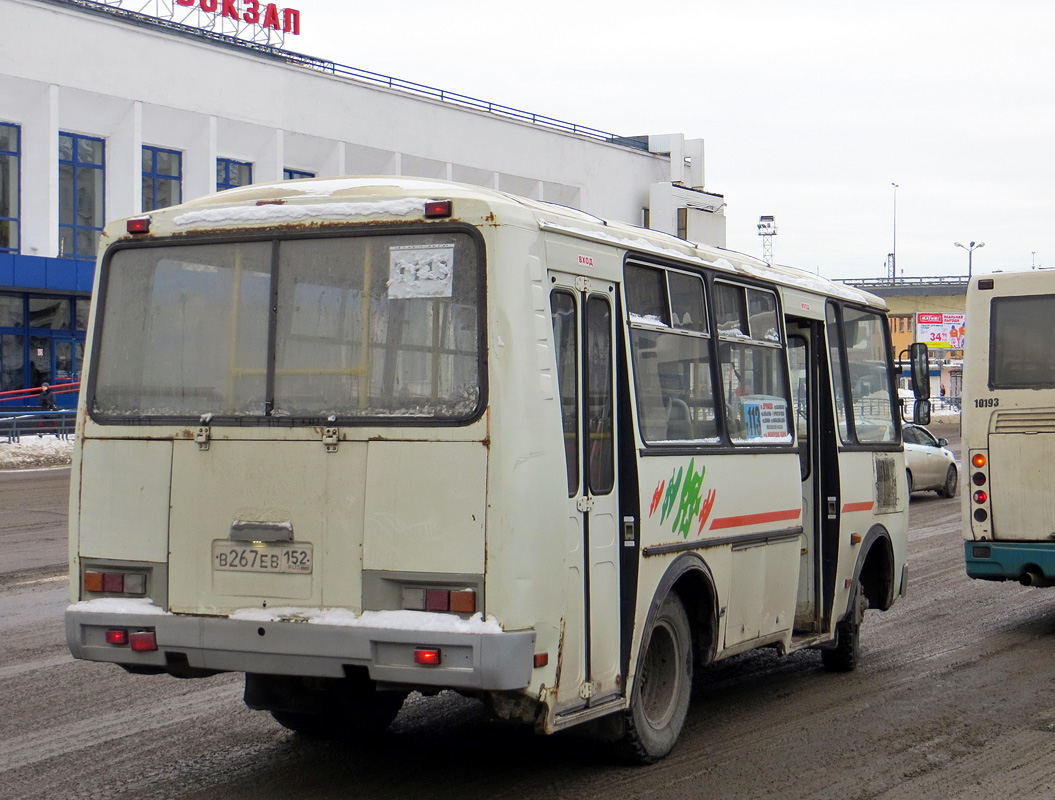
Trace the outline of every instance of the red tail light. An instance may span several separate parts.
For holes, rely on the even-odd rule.
[[[424,216],[427,218],[446,218],[452,215],[452,200],[433,200],[431,201],[426,201],[425,205]]]
[[[129,640],[129,635],[127,629],[110,629],[105,632],[105,640],[108,644],[116,646],[123,646],[128,644]]]
[[[439,648],[416,648],[414,651],[414,660],[416,664],[427,666],[438,666],[441,662],[441,652]]]
[[[134,632],[129,637],[131,648],[135,652],[154,651],[158,650],[155,631]]]

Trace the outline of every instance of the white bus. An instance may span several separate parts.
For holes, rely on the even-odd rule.
[[[1018,580],[1025,585],[1055,586],[1055,501],[1050,490],[1050,472],[1055,454],[1055,334],[1050,323],[1055,316],[1055,271],[1042,270],[974,276],[968,287],[966,304],[967,336],[964,351],[962,446],[970,481],[962,499],[966,570],[969,577],[990,580]]]
[[[637,761],[650,762],[670,751],[685,720],[694,671],[751,648],[819,649],[830,670],[854,668],[864,609],[887,609],[906,589],[907,492],[891,346],[883,300],[844,285],[561,207],[458,184],[399,178],[352,178],[250,186],[107,226],[98,264],[85,389],[81,393],[71,493],[71,599],[65,622],[75,657],[120,664],[130,671],[194,677],[226,671],[246,673],[245,701],[297,733],[331,736],[379,730],[393,719],[408,692],[450,689],[482,697],[494,715],[551,733],[586,722]]]

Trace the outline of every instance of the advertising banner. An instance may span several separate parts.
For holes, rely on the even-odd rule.
[[[965,332],[965,313],[939,313],[916,313],[916,341],[926,343],[930,349],[948,349],[959,350],[963,348],[963,344]]]

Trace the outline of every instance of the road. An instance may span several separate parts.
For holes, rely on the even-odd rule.
[[[22,567],[0,570],[0,796],[16,798],[106,798],[232,800],[239,798],[586,798],[818,798],[835,800],[949,798],[1055,797],[1055,691],[1055,590],[968,581],[963,572],[959,502],[919,493],[911,503],[910,594],[887,613],[869,612],[863,627],[863,663],[854,674],[824,673],[817,653],[751,653],[716,665],[699,676],[686,726],[674,753],[656,766],[632,769],[613,761],[601,746],[569,736],[542,737],[485,721],[477,702],[452,695],[411,698],[387,734],[366,746],[303,741],[241,703],[241,680],[231,675],[193,681],[130,675],[113,666],[71,661],[66,651],[61,616],[68,597],[65,568],[43,555],[55,551],[51,529],[63,511],[26,511],[68,481],[68,470],[26,476],[0,472],[0,535],[5,546],[39,530],[39,547],[16,545]]]

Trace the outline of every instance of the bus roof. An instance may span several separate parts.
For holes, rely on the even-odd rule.
[[[211,194],[182,204],[137,215],[133,219],[150,216],[152,235],[216,232],[221,229],[253,230],[263,227],[316,225],[389,218],[420,218],[425,200],[444,199],[475,201],[488,210],[477,222],[532,225],[578,238],[613,245],[634,252],[688,262],[726,272],[768,280],[787,287],[886,309],[886,302],[874,294],[792,267],[772,264],[735,252],[678,238],[672,235],[619,222],[609,221],[573,208],[530,199],[481,187],[438,180],[385,176],[319,178],[251,185]],[[117,241],[127,234],[124,220],[108,224],[103,243]],[[466,216],[457,212],[456,217],[466,221]]]

